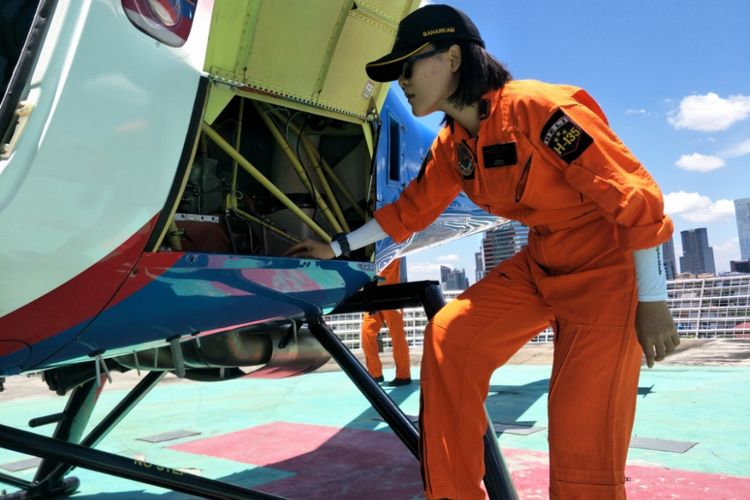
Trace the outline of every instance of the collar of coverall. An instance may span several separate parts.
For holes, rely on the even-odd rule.
[[[484,94],[479,102],[478,112],[480,120],[480,124],[479,135],[482,135],[482,131],[486,122],[486,119],[494,114],[502,96],[503,87],[496,89],[491,89]],[[459,142],[463,139],[470,140],[471,138],[470,134],[466,131],[462,125],[455,121],[454,120],[452,129],[451,131],[456,141]]]

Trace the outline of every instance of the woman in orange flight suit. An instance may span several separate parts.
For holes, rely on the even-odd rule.
[[[421,461],[427,498],[484,499],[480,485],[483,471],[482,437],[487,425],[483,406],[492,373],[550,322],[557,333],[548,400],[550,462],[550,494],[551,498],[625,499],[624,469],[634,417],[642,346],[649,366],[672,351],[679,342],[666,302],[666,288],[657,247],[672,236],[673,222],[664,214],[662,195],[648,172],[613,133],[602,110],[584,90],[571,86],[512,80],[506,69],[486,52],[479,32],[466,14],[445,5],[426,5],[401,20],[392,53],[367,65],[368,76],[377,81],[397,80],[417,117],[442,110],[447,118],[416,179],[406,187],[397,201],[376,211],[374,220],[328,245],[308,240],[293,247],[287,253],[326,259],[389,235],[398,242],[431,223],[461,190],[488,212],[523,222],[530,227],[528,246],[445,306],[426,327],[421,372],[422,407],[420,413]]]
[[[393,355],[396,367],[396,376],[388,385],[396,387],[410,384],[411,380],[409,346],[406,339],[402,312],[398,310],[385,310],[364,313],[361,328],[361,344],[365,355],[366,365],[371,376],[379,382],[383,382],[382,364],[379,357],[377,336],[384,323],[387,326],[392,343]],[[381,284],[395,284],[401,282],[401,258],[393,261],[378,274],[385,280]]]

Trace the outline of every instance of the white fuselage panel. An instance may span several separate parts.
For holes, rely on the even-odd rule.
[[[126,17],[119,0],[68,1],[59,1],[24,101],[34,104],[32,115],[11,157],[0,161],[0,317],[13,311],[61,285],[102,259],[134,234],[163,208],[175,175],[195,101],[207,44],[212,1],[200,1],[190,36],[184,47],[174,48],[163,45],[136,28]]]

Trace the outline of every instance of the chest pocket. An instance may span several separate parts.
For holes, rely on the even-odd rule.
[[[482,146],[479,153],[480,161],[479,173],[482,178],[482,197],[487,199],[487,203],[497,208],[508,207],[514,207],[518,204],[523,202],[534,168],[533,150],[525,139],[521,137],[508,137],[507,141],[494,144],[486,144]]]

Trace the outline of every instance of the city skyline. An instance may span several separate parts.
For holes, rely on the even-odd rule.
[[[696,0],[651,2],[644,0],[614,4],[582,0],[570,9],[553,9],[545,2],[520,3],[440,0],[465,11],[477,24],[491,53],[508,66],[515,79],[532,79],[583,86],[600,104],[615,132],[651,173],[664,193],[665,210],[675,222],[674,243],[676,254],[682,255],[680,232],[706,226],[714,252],[717,272],[729,272],[729,262],[741,259],[733,200],[750,198],[750,67],[745,50],[750,44],[750,32],[745,26],[750,10],[748,2],[733,0],[724,1],[721,8]],[[410,261],[411,279],[437,279],[439,264],[464,268],[473,282],[476,275],[475,254],[481,246],[481,234],[415,254]],[[435,113],[421,120],[437,130],[443,115]],[[578,47],[570,51],[550,50],[560,46],[561,26],[565,26],[565,47]],[[534,18],[533,24],[520,21]]]

